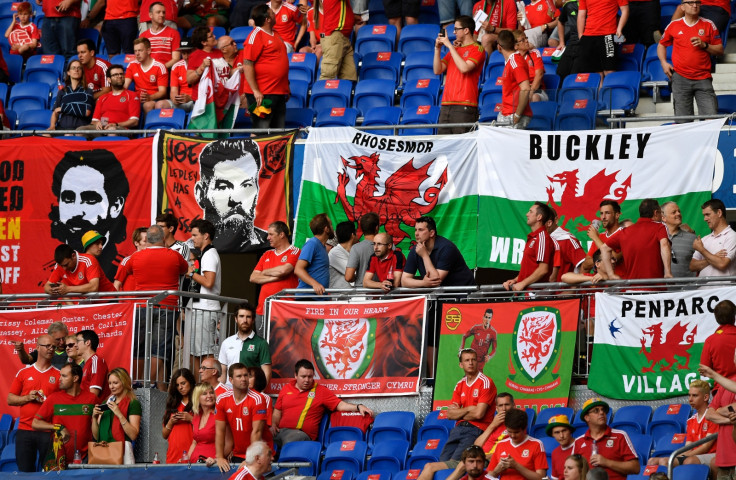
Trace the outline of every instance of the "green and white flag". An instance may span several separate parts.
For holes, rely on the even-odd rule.
[[[638,295],[612,295],[596,292],[594,345],[588,387],[598,394],[615,399],[640,400],[651,400],[687,395],[690,382],[700,377],[697,371],[704,342],[718,327],[711,310],[722,300],[736,301],[736,288],[715,288],[683,292],[661,293]]]
[[[449,238],[458,246],[470,268],[475,267],[476,253],[477,201],[477,159],[475,134],[456,135],[445,137],[401,137],[374,135],[351,128],[319,128],[310,130],[305,146],[302,182],[298,207],[294,243],[300,247],[312,234],[309,229],[309,221],[318,213],[327,213],[335,226],[340,222],[348,220],[356,222],[362,215],[374,211],[380,216],[381,230],[392,235],[395,243],[407,254],[414,235],[415,219],[428,214],[436,220],[439,235]]]
[[[518,270],[529,227],[525,224],[525,214],[534,201],[541,201],[553,207],[560,217],[560,225],[575,235],[586,248],[590,242],[585,232],[598,213],[600,202],[605,199],[617,200],[622,206],[621,219],[637,220],[640,200],[647,198],[678,202],[685,220],[701,234],[708,234],[707,226],[702,221],[700,205],[710,198],[719,132],[724,119],[664,127],[562,132],[534,132],[481,126],[478,135],[479,175],[478,266]]]

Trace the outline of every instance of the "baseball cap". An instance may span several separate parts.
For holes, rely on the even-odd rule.
[[[595,397],[586,401],[583,405],[581,414],[581,418],[584,418],[590,410],[596,407],[602,406],[607,414],[610,410],[610,406],[599,397]]]
[[[573,427],[571,425],[567,416],[568,415],[560,414],[551,417],[548,422],[548,424],[545,428],[546,434],[551,437],[553,429],[560,426],[566,427],[571,431],[573,431]]]
[[[97,241],[102,239],[104,246],[106,240],[101,234],[94,230],[90,230],[85,233],[82,237],[83,248],[86,250],[88,247]]]
[[[182,39],[181,39],[179,48],[176,50],[190,50],[194,49],[194,47],[190,37],[186,37]]]

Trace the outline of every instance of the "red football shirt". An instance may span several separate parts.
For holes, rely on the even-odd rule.
[[[711,78],[711,56],[703,49],[693,46],[690,39],[696,37],[709,44],[718,45],[722,44],[720,35],[714,23],[710,20],[700,17],[694,25],[689,25],[684,17],[670,23],[665,30],[660,43],[665,46],[673,45],[672,54],[672,62],[676,72],[686,78],[692,80],[701,80]]]
[[[168,87],[169,81],[167,69],[163,63],[153,60],[147,69],[136,60],[130,63],[125,73],[126,79],[130,79],[134,82],[136,92],[144,91],[150,95],[157,94],[159,86]]]
[[[48,281],[52,283],[63,283],[68,286],[80,286],[88,283],[95,278],[99,279],[99,286],[98,291],[102,292],[115,291],[115,288],[102,271],[96,258],[91,255],[77,253],[77,263],[75,267],[72,271],[68,271],[62,268],[57,264],[49,277]]]
[[[481,403],[485,403],[488,407],[483,418],[479,420],[469,420],[470,423],[483,430],[490,424],[493,418],[495,401],[497,391],[494,382],[480,371],[472,382],[468,383],[467,377],[463,377],[455,386],[452,397],[452,403],[455,403],[462,407],[475,406]],[[458,424],[463,420],[458,420]]]
[[[574,442],[564,449],[561,445],[554,449],[551,454],[551,472],[550,477],[555,480],[559,480],[563,478],[564,470],[564,464],[567,458],[571,455]]]
[[[257,26],[250,34],[246,40],[241,54],[241,61],[248,60],[254,62],[255,74],[255,79],[259,89],[264,94],[290,94],[288,77],[289,63],[286,48],[282,39],[276,31],[270,34]],[[247,81],[243,77],[241,93],[253,94],[253,91]]]
[[[620,277],[624,277],[626,273],[625,260],[622,256],[620,261],[615,265],[614,269],[614,273]],[[608,239],[618,234],[625,229],[623,227],[619,227],[619,228],[609,235],[607,231],[604,231],[600,236],[601,240],[608,245]],[[587,254],[587,256],[593,257],[594,253],[599,250],[598,249],[597,245],[593,242]],[[614,252],[620,253],[620,248],[618,249],[614,249]]]
[[[118,267],[114,280],[122,282],[121,291],[136,291],[136,286],[135,279],[132,275],[128,275],[125,270],[125,265],[129,260],[132,256],[128,256],[123,259]]]
[[[506,116],[513,115],[516,111],[519,101],[520,84],[524,81],[529,81],[531,75],[529,70],[529,66],[519,52],[514,52],[507,60],[502,76],[502,105],[501,114]],[[531,106],[527,105],[523,112],[524,116],[532,116]]]
[[[43,12],[45,17],[53,18],[66,17],[72,17],[81,18],[81,12],[80,8],[81,2],[73,2],[67,11],[60,11],[56,8],[61,4],[62,0],[46,0],[41,3]]]
[[[495,26],[501,28],[516,29],[518,21],[516,3],[512,0],[481,0],[476,2],[473,8],[473,17],[479,10],[483,10],[488,16],[489,25]]]
[[[187,64],[189,70],[196,70],[203,62],[205,58],[210,58],[211,60],[222,59],[223,57],[222,53],[216,49],[206,53],[204,50],[197,48],[189,56]],[[198,82],[192,85],[192,90],[191,97],[196,101],[198,94]],[[228,68],[218,73],[220,76],[229,77],[229,64]]]
[[[537,74],[541,71],[543,76],[545,71],[544,65],[541,53],[538,49],[531,49],[524,57],[527,63],[529,71],[529,77],[530,87],[533,82]],[[540,91],[545,89],[543,80],[539,86]]]
[[[171,249],[160,246],[150,246],[145,249],[132,254],[129,261],[125,263],[124,267],[126,274],[134,276],[137,290],[141,291],[160,290],[178,290],[180,275],[184,275],[188,269],[188,264],[179,253]],[[173,306],[178,303],[175,296],[169,296],[160,303]]]
[[[104,401],[110,396],[110,391],[107,378],[109,370],[104,359],[96,354],[95,354],[86,360],[83,366],[83,376],[81,384],[82,390],[87,391],[91,388],[99,388],[101,393],[97,396]]]
[[[376,277],[376,281],[382,282],[386,280],[394,281],[394,273],[403,271],[405,260],[401,252],[390,251],[384,259],[380,259],[373,254],[370,258],[370,262],[367,271],[365,272],[374,274]]]
[[[457,105],[478,106],[478,81],[482,71],[482,66],[485,59],[485,51],[479,43],[473,43],[469,45],[458,47],[457,52],[464,61],[473,63],[476,66],[470,72],[462,73],[457,67],[450,53],[446,54],[441,62],[447,66],[446,73],[446,80],[441,105]]]
[[[299,258],[300,253],[300,249],[292,245],[282,252],[277,252],[273,249],[264,253],[259,260],[254,270],[262,272],[266,270],[280,266],[286,263],[295,266]],[[296,288],[298,285],[298,279],[294,273],[285,278],[274,282],[264,283],[261,287],[256,314],[263,315],[264,311],[265,299],[285,289]]]
[[[25,26],[21,26],[19,23],[15,23],[8,39],[10,45],[23,45],[31,43],[34,40],[40,40],[40,33],[35,24],[31,23]],[[11,51],[10,54],[18,54],[18,51]]]
[[[257,392],[249,390],[245,397],[240,402],[236,402],[232,391],[224,394],[217,400],[216,417],[217,421],[227,422],[233,434],[233,455],[240,457],[245,457],[245,452],[251,442],[251,433],[253,430],[253,423],[257,421],[266,421],[267,417],[267,409],[261,394]]]
[[[165,26],[159,33],[153,33],[151,28],[142,33],[139,37],[148,38],[151,44],[151,56],[160,63],[165,64],[169,62],[172,58],[172,53],[180,47],[180,35],[178,31],[168,26]]]
[[[107,1],[104,20],[110,20],[123,19],[128,18],[137,17],[138,13],[138,0],[115,0],[108,2]]]
[[[106,72],[110,65],[110,63],[96,57],[95,62],[91,68],[84,67],[85,78],[87,83],[87,87],[91,89],[95,93],[101,90],[102,88],[110,86]]]
[[[710,367],[717,372],[728,378],[736,375],[736,365],[734,362],[734,353],[736,350],[736,326],[732,325],[719,325],[716,331],[707,338],[704,343],[700,359],[700,363]]]
[[[686,439],[687,442],[694,442],[717,432],[718,428],[718,425],[705,419],[705,414],[699,419],[697,412],[687,420],[686,429],[687,434]],[[716,442],[714,442],[711,449],[706,453],[716,453]]]
[[[535,438],[527,436],[524,440],[517,445],[513,444],[510,438],[505,439],[499,442],[489,462],[488,471],[492,471],[498,464],[502,458],[511,457],[519,464],[533,471],[549,468],[548,467],[546,456],[542,442]],[[509,468],[501,473],[500,478],[503,480],[525,480],[525,477],[520,474],[516,469]]]
[[[555,17],[555,9],[545,0],[537,0],[536,3],[531,3],[525,7],[525,14],[532,28],[539,26],[552,21]]]
[[[736,443],[733,439],[733,424],[718,425],[718,440],[716,443],[716,465],[720,467],[728,468],[736,465]],[[736,394],[729,391],[724,388],[719,388],[709,407],[716,410],[736,402]],[[730,377],[731,380],[736,380],[736,377]]]
[[[328,388],[316,383],[312,390],[300,391],[295,385],[297,380],[293,380],[289,383],[284,385],[277,399],[275,408],[281,411],[282,415],[279,427],[296,429],[299,423],[300,417],[311,393],[314,397],[300,428],[305,433],[313,440],[317,438],[320,423],[325,411],[334,411],[337,407],[341,400],[332,393]]]
[[[626,262],[626,279],[662,278],[664,274],[664,267],[660,253],[660,240],[669,238],[667,230],[664,224],[654,221],[650,218],[640,218],[635,224],[624,229],[620,234],[613,236],[607,240],[606,244],[615,250],[620,249]]]
[[[719,7],[723,8],[730,16],[731,10],[731,2],[728,0],[703,0],[702,3],[704,5],[710,5]]]
[[[186,60],[180,60],[172,66],[170,77],[170,87],[179,87],[179,94],[186,94],[192,96],[192,87],[190,87],[187,81],[187,72],[188,66]]]
[[[20,396],[24,396],[35,390],[41,391],[46,397],[47,402],[50,395],[58,390],[59,370],[50,366],[47,370],[41,371],[37,368],[36,364],[32,364],[21,369],[17,372],[8,392]],[[22,430],[32,430],[32,421],[35,415],[42,405],[42,402],[37,401],[33,401],[20,406],[20,420],[18,428]]]
[[[536,269],[539,263],[547,263],[550,267],[550,274],[553,263],[554,251],[554,245],[550,236],[544,227],[540,228],[529,234],[524,248],[518,278],[519,281],[523,280],[532,274]],[[540,280],[544,282],[548,281],[548,277],[544,277]]]
[[[348,0],[325,0],[323,3],[324,12],[320,12],[319,19],[319,27],[321,31],[328,35],[335,31],[339,31],[348,38],[353,29],[355,19],[351,4]]]
[[[579,0],[579,11],[586,10],[587,14],[584,31],[584,36],[599,36],[615,34],[617,26],[617,16],[620,6],[628,5],[628,0]]]
[[[120,123],[134,118],[138,120],[140,113],[140,100],[137,93],[126,89],[117,94],[110,92],[102,96],[97,100],[93,116],[93,121],[98,121],[103,117],[107,118],[109,123]]]
[[[570,232],[560,227],[551,233],[551,237],[555,246],[555,252],[553,266],[559,267],[557,278],[551,280],[559,282],[564,273],[572,272],[585,260],[585,253],[579,241]]]
[[[606,458],[618,461],[627,461],[638,458],[638,456],[626,432],[608,427],[603,436],[595,442],[598,449],[599,454]],[[588,429],[585,434],[579,437],[575,440],[572,453],[579,453],[589,461],[592,453],[593,438],[590,436],[590,432]],[[626,480],[626,475],[620,474],[609,468],[605,468],[609,475],[609,479],[614,480]]]
[[[275,21],[273,28],[283,40],[292,45],[293,48],[297,32],[297,27],[301,24],[303,16],[297,7],[293,4],[283,1],[278,10],[274,11]],[[266,4],[271,8],[271,1]]]

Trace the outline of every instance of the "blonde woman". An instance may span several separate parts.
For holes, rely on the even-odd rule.
[[[210,466],[216,464],[215,437],[216,432],[215,413],[216,396],[213,387],[207,383],[200,383],[194,388],[192,396],[192,412],[194,416],[192,421],[193,433],[193,439],[188,452],[190,458],[192,462],[203,462]]]
[[[141,415],[142,411],[141,405],[133,391],[130,376],[124,368],[117,368],[108,373],[108,382],[111,393],[105,404],[95,406],[93,411],[92,432],[95,440],[108,442],[125,441],[124,464],[135,464],[132,446],[132,441],[136,439],[140,432]]]

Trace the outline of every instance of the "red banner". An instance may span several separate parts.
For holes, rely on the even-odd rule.
[[[152,138],[110,142],[86,142],[36,137],[0,141],[0,269],[4,293],[23,293],[40,292],[54,266],[53,253],[58,243],[69,243],[75,250],[82,251],[81,237],[87,230],[96,230],[107,239],[99,261],[107,277],[113,279],[120,260],[135,251],[131,239],[134,228],[151,225]]]
[[[388,395],[414,394],[418,392],[424,341],[423,337],[426,300],[422,297],[398,300],[363,302],[310,302],[272,301],[270,313],[270,344],[273,372],[269,393],[278,393],[283,385],[294,379],[294,364],[305,357],[315,365],[315,377],[335,393],[343,396]]]
[[[131,372],[134,313],[134,305],[130,303],[120,303],[88,306],[60,307],[11,311],[7,310],[0,311],[0,326],[4,332],[0,340],[0,345],[7,363],[0,375],[0,398],[6,399],[13,380],[17,372],[24,367],[16,355],[13,342],[22,340],[26,345],[26,352],[35,349],[37,337],[47,333],[48,326],[53,322],[62,321],[72,334],[85,329],[90,329],[96,332],[100,340],[97,352],[106,362],[109,369],[123,367]],[[19,407],[10,407],[3,401],[0,405],[0,414],[8,413],[15,417],[19,415]]]
[[[296,133],[214,141],[210,139],[196,138],[165,133],[160,135],[158,150],[160,174],[159,185],[161,201],[159,212],[171,211],[180,221],[176,236],[177,240],[189,239],[190,224],[194,219],[204,218],[211,221],[217,229],[214,245],[219,252],[240,252],[265,249],[269,247],[266,230],[270,224],[278,220],[288,222],[291,217],[289,176],[294,140]]]

